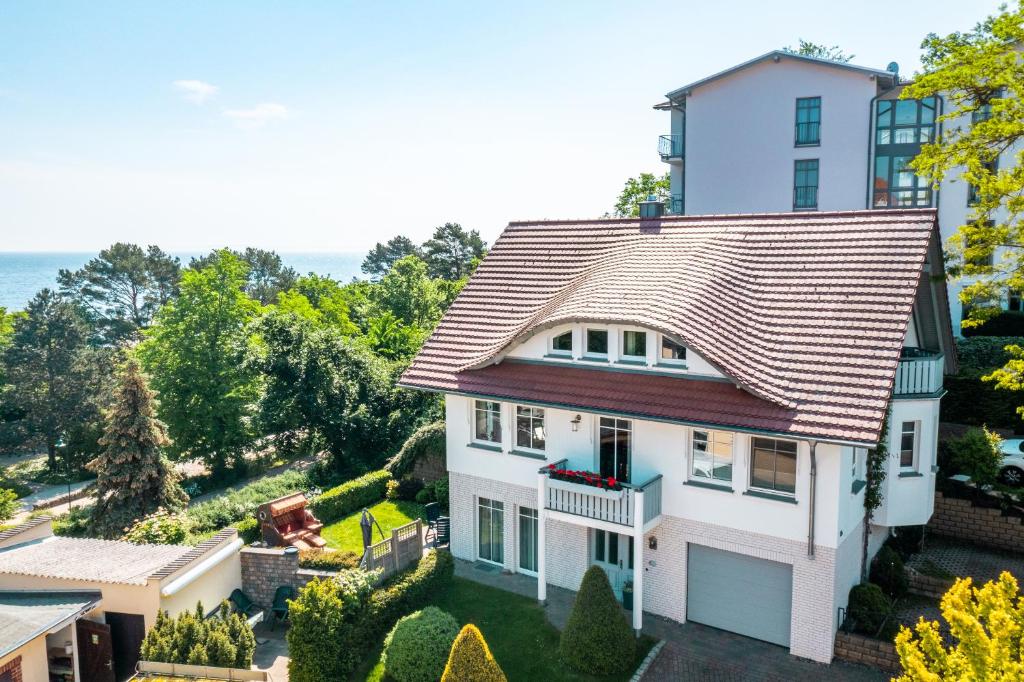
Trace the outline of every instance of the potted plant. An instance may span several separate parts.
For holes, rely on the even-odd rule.
[[[633,610],[633,582],[629,580],[624,583],[622,590],[622,601],[623,607],[627,610]]]

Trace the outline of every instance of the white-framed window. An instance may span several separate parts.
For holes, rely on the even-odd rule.
[[[545,410],[541,408],[522,406],[516,406],[516,448],[539,451],[545,450],[546,435],[545,422]]]
[[[478,501],[478,559],[500,565],[504,563],[503,541],[504,515],[502,502],[480,497]]]
[[[904,421],[901,426],[899,458],[900,468],[905,470],[916,469],[917,461],[919,422],[915,421]]]
[[[501,403],[492,401],[474,400],[474,409],[473,439],[480,442],[500,444],[502,440],[501,415]]]
[[[571,356],[573,348],[572,337],[572,331],[570,330],[551,337],[551,341],[549,351],[552,355],[567,356]]]
[[[623,359],[634,360],[645,360],[647,351],[647,331],[629,330],[622,331],[622,339],[620,351],[620,355]]]
[[[606,358],[608,355],[608,330],[588,328],[584,334],[585,338],[584,355],[588,356]]]
[[[795,495],[796,479],[797,442],[771,438],[755,437],[751,439],[750,488],[792,496]]]
[[[676,342],[664,335],[661,335],[661,339],[658,360],[659,364],[678,366],[685,366],[686,362],[686,347]]]
[[[689,475],[691,479],[696,480],[723,483],[731,483],[733,470],[733,434],[729,432],[709,430],[693,429],[691,440],[691,462]]]

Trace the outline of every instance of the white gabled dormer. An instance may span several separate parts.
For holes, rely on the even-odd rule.
[[[687,348],[679,338],[659,331],[634,325],[597,322],[574,322],[540,330],[505,352],[501,358],[523,360],[574,363],[579,365],[610,368],[659,371],[722,378],[723,374],[692,349]]]

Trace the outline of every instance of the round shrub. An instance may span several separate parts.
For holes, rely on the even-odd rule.
[[[462,628],[453,645],[440,682],[508,682],[506,677],[491,653],[487,644],[478,628],[472,624],[467,624]]]
[[[259,523],[255,517],[249,517],[239,521],[233,525],[243,542],[247,544],[252,544],[262,539],[262,532]]]
[[[630,669],[634,663],[636,643],[634,633],[614,595],[611,585],[604,571],[599,566],[591,566],[585,574],[566,627],[561,634],[560,645],[560,655],[567,665],[579,671],[599,675],[608,675]]]
[[[853,622],[855,631],[872,637],[878,634],[892,610],[892,604],[879,586],[872,583],[855,585],[849,593],[848,616]]]
[[[415,498],[415,502],[422,504],[427,504],[434,501],[434,489],[429,486],[423,488],[416,493]]]
[[[968,475],[974,483],[980,486],[990,485],[996,482],[1002,465],[1001,440],[998,435],[985,428],[971,427],[959,438],[952,440],[949,445],[951,463],[959,473]]]
[[[894,599],[904,596],[907,592],[909,586],[904,564],[898,552],[889,545],[884,545],[871,563],[870,572],[870,581],[880,587],[885,594]]]
[[[137,544],[184,544],[188,532],[184,518],[180,515],[171,513],[162,509],[136,523],[124,534],[123,540]]]
[[[399,481],[397,495],[399,500],[414,501],[420,491],[424,489],[424,484],[422,480],[412,477],[405,477]]]
[[[443,674],[453,642],[459,633],[458,623],[451,615],[435,607],[430,606],[399,619],[385,640],[383,655],[385,673],[397,682],[436,682]]]

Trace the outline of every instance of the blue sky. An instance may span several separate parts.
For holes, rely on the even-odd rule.
[[[895,59],[907,74],[917,68],[922,36],[967,29],[998,6],[998,0],[802,1],[650,2],[385,3],[309,2],[44,2],[7,0],[0,4],[0,250],[95,250],[116,240],[159,244],[169,251],[252,245],[284,251],[359,251],[400,232],[423,240],[438,223],[457,221],[492,240],[509,220],[596,216],[610,209],[625,178],[643,171],[665,172],[656,154],[656,137],[668,129],[667,115],[650,108],[668,90],[761,53],[805,39],[843,46],[862,65],[882,67]]]

